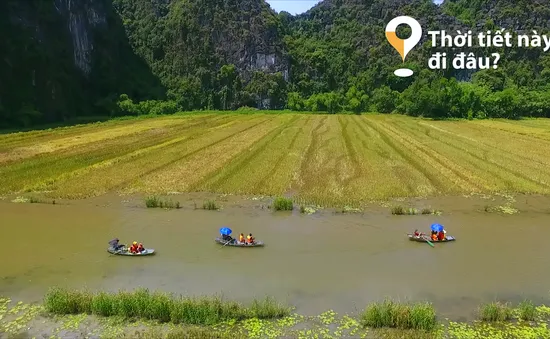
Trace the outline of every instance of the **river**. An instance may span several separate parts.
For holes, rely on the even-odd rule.
[[[368,210],[362,214],[337,214],[326,211],[311,215],[280,213],[248,206],[230,207],[220,211],[208,211],[185,208],[177,210],[146,209],[138,206],[142,200],[127,200],[114,196],[56,205],[0,202],[0,223],[4,258],[0,263],[0,294],[17,300],[39,301],[48,287],[55,285],[78,288],[103,289],[112,291],[142,287],[192,295],[221,293],[227,298],[246,301],[253,297],[273,296],[297,307],[297,313],[317,314],[330,309],[343,313],[351,313],[364,308],[367,303],[389,297],[400,300],[425,300],[433,302],[439,314],[457,320],[471,319],[479,303],[499,299],[517,301],[526,298],[541,302],[548,299],[550,275],[550,257],[546,252],[550,231],[547,198],[525,198],[524,205],[539,206],[529,211],[513,215],[483,212],[474,204],[438,201],[454,208],[440,216],[391,216],[386,208]],[[229,226],[237,234],[250,232],[267,244],[264,248],[240,248],[222,247],[213,241],[221,226]],[[159,252],[154,256],[138,258],[115,256],[106,253],[107,242],[116,236],[125,244],[136,239]],[[448,233],[458,239],[454,242],[430,245],[407,241],[406,233],[417,229],[427,232],[432,222],[444,223]]]

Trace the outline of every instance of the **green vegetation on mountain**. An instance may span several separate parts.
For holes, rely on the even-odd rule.
[[[85,116],[111,114],[116,107],[114,103],[120,93],[127,93],[138,100],[153,97],[162,98],[163,90],[158,80],[149,70],[146,64],[135,55],[127,41],[120,18],[113,10],[110,0],[79,0],[51,1],[35,0],[29,1],[8,0],[0,2],[0,127],[29,125],[62,121]]]
[[[542,0],[530,1],[446,0],[440,7],[429,0],[324,0],[305,14],[293,16],[285,12],[276,14],[264,0],[111,0],[21,1],[9,0],[0,5],[0,127],[29,125],[67,120],[77,117],[137,114],[170,114],[179,110],[213,109],[232,110],[245,106],[267,109],[289,109],[297,111],[354,112],[372,111],[438,118],[458,117],[463,118],[550,116],[550,56],[540,48],[473,50],[477,56],[487,56],[496,51],[501,53],[499,68],[474,72],[467,70],[428,71],[427,60],[438,49],[432,49],[426,31],[443,29],[448,32],[496,30],[502,28],[512,32],[549,34],[550,5]],[[415,76],[408,78],[397,78],[392,72],[403,65],[400,57],[387,42],[384,33],[386,23],[397,15],[408,15],[419,19],[425,32],[422,42],[408,55],[404,66],[415,70]],[[408,31],[400,27],[399,35],[406,38]],[[447,49],[451,61],[455,51]]]

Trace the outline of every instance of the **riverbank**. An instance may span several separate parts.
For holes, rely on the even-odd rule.
[[[215,297],[198,299],[171,299],[164,293],[149,294],[144,290],[115,294],[101,293],[93,295],[88,292],[53,289],[45,298],[44,305],[16,303],[6,298],[0,298],[0,334],[7,338],[33,338],[37,337],[62,338],[72,337],[91,338],[127,338],[174,339],[189,335],[196,339],[209,338],[341,338],[457,338],[508,338],[529,339],[550,337],[550,331],[547,327],[550,319],[550,308],[525,302],[513,308],[509,304],[495,303],[483,305],[476,309],[478,320],[471,322],[454,322],[437,316],[430,303],[403,304],[388,301],[369,305],[357,314],[338,314],[331,309],[316,316],[307,316],[289,313],[287,308],[273,301],[254,304],[244,313],[245,307],[231,302],[224,302]],[[158,317],[164,314],[158,298],[174,303],[171,307],[172,314],[177,315],[175,319],[166,318],[159,322]],[[116,313],[105,313],[105,300],[110,298],[116,305]],[[149,303],[142,305],[143,309],[134,306],[145,299],[148,294]],[[204,323],[211,322],[208,326],[196,326],[197,322]],[[207,300],[216,304],[205,308]],[[181,312],[182,301],[186,305],[185,312]],[[227,318],[212,318],[216,313]],[[195,316],[181,318],[182,313]],[[232,312],[219,313],[223,308]]]

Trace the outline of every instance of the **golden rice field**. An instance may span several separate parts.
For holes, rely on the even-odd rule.
[[[173,192],[205,192],[253,195],[292,195],[298,201],[328,206],[351,205],[397,197],[421,197],[478,193],[550,193],[550,120],[505,121],[501,120],[471,121],[433,121],[392,115],[232,114],[191,114],[140,120],[115,121],[48,130],[0,135],[0,195],[25,192],[42,192],[54,198],[83,198],[111,192],[122,194],[165,194]]]

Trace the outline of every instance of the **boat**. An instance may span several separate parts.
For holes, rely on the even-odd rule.
[[[457,240],[452,236],[446,236],[445,240],[439,241],[440,240],[437,241],[431,240],[428,235],[418,236],[413,235],[415,234],[408,234],[409,240],[414,241],[421,242],[425,242],[429,241],[433,243],[445,242],[449,242]]]
[[[239,242],[238,240],[234,239],[234,241],[229,243],[227,241],[220,238],[216,238],[215,241],[217,243],[225,246],[240,247],[263,247],[264,243],[261,241],[256,241],[252,244],[248,244],[243,242]]]
[[[154,249],[145,248],[141,253],[133,253],[129,252],[127,248],[121,250],[117,250],[111,247],[107,249],[108,252],[115,255],[130,256],[146,256],[151,255],[155,253]]]

